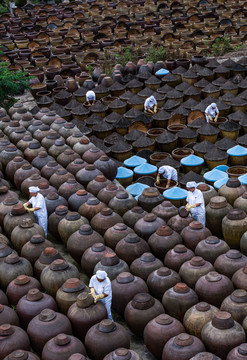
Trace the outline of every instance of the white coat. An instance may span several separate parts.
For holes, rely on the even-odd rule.
[[[29,201],[32,205],[33,208],[39,207],[40,209],[36,211],[34,211],[34,214],[36,217],[39,225],[44,229],[45,233],[45,237],[47,238],[47,220],[48,222],[47,210],[44,196],[42,194],[38,193],[36,197],[31,197]]]
[[[195,220],[200,221],[205,227],[205,205],[203,195],[202,193],[199,189],[195,189],[194,192],[192,192],[188,191],[188,194],[186,200],[189,204],[190,205],[192,205],[200,203],[201,205],[197,207],[191,209],[190,211],[193,218]]]
[[[104,294],[102,293],[109,295],[105,298],[98,300],[103,303],[106,308],[108,314],[108,318],[112,320],[111,310],[112,296],[111,280],[107,277],[102,282],[98,282],[96,274],[95,276],[94,274],[90,280],[89,286],[90,288],[93,287],[95,291],[95,295]]]
[[[211,103],[206,109],[205,112],[206,120],[208,123],[209,121],[209,117],[207,116],[209,115],[214,119],[217,114],[219,114],[219,111],[217,107],[217,106],[213,110],[212,105]],[[207,115],[206,114],[208,114],[208,115]]]
[[[150,109],[151,109],[156,105],[157,107],[157,102],[154,96],[151,96],[145,100],[144,107],[145,110]]]
[[[96,96],[94,92],[94,91],[91,90],[87,92],[86,95],[86,99],[87,103],[89,101],[95,101],[96,100]]]
[[[167,165],[168,166],[163,166],[159,168],[159,172],[161,170],[165,170],[165,172],[159,175],[169,180],[170,179],[176,181],[178,180],[177,172],[175,168],[172,167]]]

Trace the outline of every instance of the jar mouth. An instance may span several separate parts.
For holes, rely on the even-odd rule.
[[[92,246],[92,251],[97,252],[101,252],[105,251],[106,248],[104,244],[101,243],[97,243]]]
[[[127,360],[131,359],[131,351],[127,349],[123,348],[118,348],[120,349],[115,350],[112,355],[113,360]]]
[[[190,290],[188,286],[184,283],[177,283],[173,288],[173,290],[177,293],[188,293]]]
[[[172,317],[167,314],[162,314],[158,316],[155,320],[155,322],[161,325],[168,325],[172,323],[174,321]]]
[[[129,283],[134,281],[135,278],[134,275],[128,272],[123,272],[118,275],[116,279],[118,283],[125,284]]]
[[[216,272],[209,272],[209,273],[205,275],[205,279],[209,282],[216,282],[221,280],[222,279],[222,275]]]
[[[210,310],[210,305],[208,303],[204,302],[201,302],[195,305],[196,310],[200,311],[201,312],[205,312]]]
[[[228,312],[222,311],[218,311],[220,312],[217,312],[212,320],[212,324],[215,328],[223,330],[232,328],[234,325],[234,321],[230,313]]]
[[[56,318],[56,314],[55,311],[52,310],[47,308],[47,309],[42,310],[40,314],[39,315],[39,320],[43,322],[47,322],[51,321]]]
[[[211,245],[220,243],[220,239],[215,236],[210,236],[206,238],[205,241],[206,243]]]
[[[69,266],[69,264],[63,260],[61,259],[57,259],[53,261],[50,265],[50,269],[54,271],[59,271],[67,269]]]
[[[192,345],[194,341],[192,336],[186,333],[182,333],[178,335],[177,335],[174,340],[175,344],[182,347],[188,346]]]
[[[101,332],[107,333],[115,331],[117,327],[115,323],[109,319],[104,319],[106,320],[102,320],[98,325],[98,330]]]
[[[62,290],[67,293],[71,293],[79,291],[84,289],[85,288],[85,284],[80,280],[76,278],[69,278],[62,286]]]
[[[157,270],[155,271],[157,271],[157,275],[161,277],[165,277],[171,275],[171,269],[170,269],[166,267],[162,267]]]

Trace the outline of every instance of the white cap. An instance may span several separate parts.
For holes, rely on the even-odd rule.
[[[165,169],[163,167],[159,168],[159,172],[158,170],[159,174],[163,174],[165,171],[166,170]]]
[[[89,98],[96,96],[95,95],[94,91],[91,90],[87,91],[86,96],[86,97],[90,97]]]
[[[211,106],[212,108],[216,108],[217,104],[216,106],[216,103],[212,103]]]
[[[107,275],[108,274],[104,271],[102,271],[98,270],[96,273],[96,277],[101,280],[102,280],[106,279]]]
[[[196,184],[197,185],[195,181],[190,181],[192,182],[187,182],[186,185],[187,188],[196,188]]]
[[[37,193],[40,189],[38,187],[32,186],[33,187],[29,187],[29,193]]]

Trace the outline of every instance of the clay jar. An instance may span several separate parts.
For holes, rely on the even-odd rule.
[[[96,243],[85,251],[81,259],[81,266],[83,270],[84,270],[88,277],[92,277],[94,269],[95,266],[101,259],[105,254],[110,253],[115,254],[110,248],[101,243]]]
[[[9,190],[7,186],[3,185],[0,185],[0,202],[2,202],[8,197],[16,197],[17,199],[18,195],[13,191]]]
[[[241,268],[236,271],[232,277],[232,281],[235,288],[242,289],[246,290],[247,292],[247,266]]]
[[[88,165],[84,160],[80,159],[77,159],[75,160],[69,164],[66,168],[66,170],[75,176],[76,176],[77,172],[80,172],[78,171],[82,169],[87,165]]]
[[[150,212],[157,206],[163,202],[164,201],[164,197],[160,193],[155,187],[150,187],[145,189],[144,189],[142,193],[138,198],[138,203],[145,211]]]
[[[247,347],[246,343],[244,343],[232,349],[228,354],[226,360],[234,360],[245,359],[247,355]]]
[[[0,303],[3,305],[8,305],[8,299],[4,292],[0,289]]]
[[[121,216],[123,216],[125,212],[137,205],[137,202],[135,198],[131,195],[125,191],[119,191],[116,195],[115,197],[110,200],[108,205],[117,213]]]
[[[53,245],[52,244],[49,240],[47,240],[41,235],[36,234],[38,235],[33,235],[29,241],[23,246],[21,252],[21,256],[22,256],[28,260],[33,266],[35,262],[39,257],[44,249]]]
[[[62,205],[58,205],[60,206],[57,206],[54,212],[49,216],[48,221],[48,228],[51,233],[54,237],[60,238],[58,231],[58,225],[61,220],[68,214],[68,210],[67,206]]]
[[[2,360],[6,357],[13,351],[20,349],[26,350],[30,350],[30,344],[28,336],[24,330],[19,327],[6,323],[0,326],[1,349],[0,359]]]
[[[223,234],[222,233],[222,226],[221,226],[223,218],[225,217],[232,208],[232,206],[231,205],[227,203],[226,199],[223,197],[216,196],[216,197],[211,198],[209,203],[206,207],[206,218],[207,228],[216,236],[220,238],[222,238]]]
[[[113,280],[111,284],[112,288],[112,307],[116,312],[122,316],[124,315],[124,310],[127,305],[133,298],[136,294],[141,293],[148,293],[148,289],[146,284],[144,280],[139,277],[137,277],[130,273],[126,272],[122,272]]]
[[[67,280],[66,280],[63,285],[59,288],[56,294],[56,301],[58,305],[60,312],[61,312],[66,315],[68,310],[69,309],[71,305],[75,303],[78,295],[83,292],[88,292],[88,288],[89,287],[85,286],[84,282],[76,278],[71,278]]]
[[[77,182],[74,178],[69,178],[68,180],[61,185],[58,189],[58,194],[62,196],[68,201],[68,200],[72,194],[73,195],[76,191],[83,189],[83,186]]]
[[[45,235],[43,228],[39,225],[35,223],[30,219],[22,219],[19,225],[15,227],[11,234],[11,241],[13,245],[13,246],[18,253],[20,253],[22,248],[32,237],[34,235],[38,234],[42,236],[46,236]]]
[[[117,166],[115,162],[106,155],[102,155],[101,157],[94,162],[94,164],[103,174],[106,178],[112,181],[115,179],[117,172]]]
[[[83,344],[80,340],[73,336],[61,333],[50,340],[46,343],[43,349],[42,354],[42,359],[45,360],[66,360],[73,354],[78,353],[82,354],[86,356],[86,352],[85,348]]]
[[[212,264],[207,261],[206,261],[201,257],[196,256],[182,264],[179,271],[179,274],[181,278],[189,287],[194,288],[197,281],[201,276],[205,275],[209,272],[214,270],[214,268]]]
[[[90,197],[93,197],[92,194],[83,189],[76,191],[76,193],[74,193],[69,197],[68,202],[69,209],[72,211],[74,211],[78,212],[79,209],[81,205],[85,203]]]
[[[79,154],[81,156],[83,156],[84,153],[91,148],[95,147],[94,146],[94,144],[90,142],[88,138],[82,138],[73,146],[73,150]]]
[[[33,353],[28,351],[22,350],[16,350],[14,351],[4,358],[4,360],[18,360],[16,359],[23,360],[39,360],[39,357]]]
[[[225,297],[231,294],[233,290],[233,286],[231,282],[228,277],[213,271],[208,273],[208,274],[201,277],[196,283],[195,290],[197,294],[201,300],[209,303],[219,308],[220,308],[221,304]]]
[[[193,219],[191,216],[187,216],[190,214],[188,212],[184,210],[184,207],[181,207],[180,206],[178,215],[176,215],[170,218],[167,224],[169,226],[175,231],[179,233],[193,221]]]
[[[243,321],[246,315],[247,303],[247,293],[245,290],[241,289],[236,289],[232,294],[225,298],[221,305],[221,306],[220,310],[230,312],[234,320],[241,324],[242,324]]]
[[[46,151],[42,151],[44,152],[40,152],[40,153],[32,162],[32,166],[33,166],[39,170],[41,171],[41,170],[48,162],[53,160],[53,158],[49,155],[48,155]]]
[[[117,224],[109,228],[104,234],[104,238],[107,246],[108,246],[114,250],[119,241],[127,236],[132,233],[134,233],[134,231],[126,225],[121,223],[117,223]]]
[[[52,186],[53,186],[57,189],[59,189],[61,185],[68,181],[70,179],[74,179],[74,176],[67,171],[66,169],[61,168],[57,170],[56,171],[50,178],[49,181]]]
[[[80,215],[87,218],[89,221],[98,213],[102,210],[102,209],[107,207],[104,203],[100,202],[97,198],[91,197],[85,203],[81,205],[78,211]]]
[[[59,222],[58,227],[58,231],[61,239],[65,245],[65,247],[70,236],[78,230],[82,225],[87,224],[88,224],[88,220],[87,219],[76,212],[70,212]]]
[[[168,226],[160,226],[156,231],[156,232],[151,235],[148,240],[148,243],[151,248],[151,249],[155,256],[161,260],[163,260],[167,252],[171,249],[176,245],[182,243],[182,239],[180,235],[174,231]]]
[[[167,290],[164,294],[162,299],[162,303],[167,313],[171,316],[172,316],[181,321],[183,321],[183,319],[184,315],[189,308],[197,303],[198,303],[198,297],[196,293],[185,284],[183,283],[177,283],[174,287]]]
[[[19,188],[20,190],[22,182],[33,174],[35,173],[38,174],[40,173],[38,169],[34,168],[31,164],[27,163],[24,163],[19,169],[18,168],[14,174],[14,183],[18,190]]]
[[[122,360],[126,359],[131,360],[141,360],[141,357],[135,351],[126,349],[124,348],[120,348],[118,349],[117,349],[106,356],[105,355],[104,360]]]
[[[80,156],[71,149],[64,149],[66,150],[57,157],[57,161],[62,167],[66,168],[69,164],[71,162],[75,160],[80,158]]]
[[[57,170],[63,168],[54,160],[50,160],[52,161],[48,161],[42,168],[41,171],[41,175],[47,179],[48,181],[50,178]]]
[[[120,223],[124,222],[123,221],[120,215],[114,212],[113,211],[112,209],[108,208],[103,208],[100,212],[95,215],[91,220],[91,225],[93,229],[103,236],[107,230],[108,229],[116,224]]]
[[[30,289],[36,288],[41,291],[41,286],[38,280],[32,277],[25,275],[20,275],[10,282],[6,290],[6,294],[9,300],[10,304],[16,306],[21,297],[22,297],[27,294]]]
[[[50,192],[45,198],[46,205],[47,209],[48,216],[49,216],[54,212],[57,207],[62,205],[66,207],[67,207],[67,202],[64,198],[60,196],[55,192]]]
[[[33,270],[31,265],[29,261],[24,258],[20,257],[15,253],[12,253],[5,258],[4,261],[0,262],[0,285],[3,290],[6,290],[7,287],[12,280],[13,280],[20,274],[31,276],[33,275]]]
[[[50,309],[45,309],[40,312],[40,314],[34,317],[30,322],[28,326],[27,332],[31,342],[32,349],[40,355],[42,352],[43,348],[48,341],[55,336],[61,333],[72,335],[72,328],[69,319],[64,315],[54,311]]]
[[[158,228],[166,225],[165,221],[157,217],[155,214],[151,213],[146,215],[145,216],[137,221],[134,227],[134,231],[142,238],[146,240],[150,239],[149,238]]]
[[[247,258],[246,256],[241,254],[238,250],[230,250],[224,254],[220,255],[216,260],[214,264],[215,270],[227,276],[231,279],[234,273],[240,268],[245,266],[247,262]]]
[[[16,157],[8,163],[5,170],[5,174],[10,181],[13,182],[14,180],[14,176],[15,172],[25,164],[28,163],[27,160],[24,159],[20,156],[18,156]]]
[[[128,334],[124,327],[119,324],[112,321],[108,319],[105,319],[90,328],[86,335],[85,341],[85,345],[87,349],[89,355],[91,359],[98,360],[103,360],[104,357],[112,351],[117,349],[121,347],[128,348],[130,347],[130,339]]]
[[[124,316],[126,322],[128,326],[134,334],[141,337],[143,334],[144,329],[148,322],[157,316],[164,313],[164,309],[161,303],[157,300],[147,293],[140,293],[135,295],[132,301],[129,302],[125,309]]]
[[[147,212],[140,207],[138,206],[136,206],[126,212],[122,217],[126,225],[130,227],[130,228],[134,228],[135,223],[140,219],[144,217],[147,213]]]
[[[0,325],[5,324],[7,323],[12,325],[19,326],[19,319],[15,311],[11,308],[6,305],[4,305],[0,304]]]
[[[195,336],[199,338],[201,338],[201,332],[204,325],[208,322],[213,319],[214,315],[220,310],[218,308],[209,304],[205,302],[201,302],[189,308],[186,312],[184,316],[183,323],[188,333]]]
[[[61,259],[58,259],[53,261],[50,265],[43,269],[40,279],[42,285],[46,292],[54,297],[56,296],[56,293],[59,288],[67,279],[72,278],[80,278],[79,272],[77,268],[72,264],[65,261]]]
[[[17,197],[8,197],[1,203],[0,204],[0,224],[3,225],[3,222],[5,217],[11,210],[16,204],[21,204]]]
[[[166,255],[164,260],[164,264],[169,268],[174,270],[174,271],[178,272],[182,264],[187,261],[193,258],[194,254],[191,250],[186,248],[184,245],[180,244],[178,245],[177,245],[172,249],[168,251]]]
[[[237,178],[233,177],[235,178],[229,178],[226,184],[222,185],[218,191],[219,195],[225,197],[228,203],[229,203],[232,205],[233,205],[235,200],[245,192],[245,188],[243,184],[242,186],[240,182]]]
[[[198,243],[202,240],[212,235],[210,230],[204,227],[203,226],[199,221],[192,221],[190,224],[181,231],[181,236],[183,240],[185,246],[193,251],[195,251],[195,249]]]
[[[43,310],[47,308],[57,311],[57,306],[55,300],[49,295],[41,292],[37,289],[33,288],[33,289],[29,290],[27,294],[22,297],[19,301],[17,305],[16,310],[22,325],[22,327],[26,329],[30,321]]]
[[[87,331],[94,325],[98,323],[102,320],[107,318],[107,312],[105,306],[100,302],[94,303],[93,297],[89,294],[84,292],[78,295],[76,302],[69,308],[67,315],[71,323],[73,328],[73,332],[80,340],[84,341]]]
[[[242,236],[247,230],[247,216],[245,212],[241,209],[231,209],[227,215],[223,218],[222,223],[222,230],[224,239],[228,244],[231,248],[240,248],[240,240]]]
[[[95,196],[97,196],[97,195],[101,189],[105,188],[107,185],[111,184],[110,180],[109,180],[103,175],[97,175],[96,178],[90,181],[87,186],[87,191],[91,193]]]
[[[97,232],[93,230],[91,226],[89,224],[85,224],[80,227],[80,229],[73,233],[69,238],[67,244],[67,249],[69,253],[75,261],[80,264],[81,258],[84,252],[95,243],[103,243],[104,245],[104,240],[102,236]]]
[[[132,263],[130,267],[131,273],[142,278],[142,279],[146,281],[151,272],[160,268],[163,266],[163,263],[158,259],[151,253],[145,253],[139,258],[135,259]]]
[[[197,353],[205,351],[205,348],[202,342],[202,341],[195,337],[185,333],[182,333],[172,338],[165,344],[162,355],[162,360],[187,360],[197,354]]]
[[[153,213],[162,219],[166,222],[172,217],[178,214],[178,209],[169,201],[163,201],[163,202],[152,209],[152,213]]]
[[[241,325],[234,321],[230,313],[220,311],[215,315],[213,319],[204,326],[202,330],[201,337],[203,342],[209,351],[222,358],[226,358],[227,355],[232,348],[241,344],[245,342],[246,338],[245,333]]]
[[[164,295],[165,291],[176,285],[178,282],[182,282],[180,277],[176,272],[165,267],[162,267],[157,270],[153,271],[148,277],[147,282],[148,287],[151,294],[160,301],[162,301],[163,293]]]
[[[143,254],[150,251],[149,245],[148,245],[146,241],[140,238],[137,234],[133,233],[129,233],[129,234],[119,241],[116,246],[115,250],[117,255],[122,259],[130,266],[133,261],[138,258]]]
[[[9,247],[9,246],[4,243],[0,243],[0,261],[2,262],[6,257],[12,253],[14,253],[16,252]]]
[[[104,270],[107,274],[109,279],[112,280],[116,278],[121,272],[127,272],[129,271],[129,267],[126,262],[118,258],[117,254],[107,253],[106,254],[102,256],[101,260],[95,265],[94,272],[95,273],[99,270]]]
[[[200,241],[196,247],[195,251],[195,255],[203,257],[206,260],[213,264],[219,255],[226,253],[230,249],[226,242],[222,240],[215,236],[210,236],[205,239]]]
[[[84,152],[82,156],[83,160],[87,162],[88,164],[92,164],[96,161],[102,156],[106,154],[101,150],[96,147],[93,147]]]
[[[208,352],[203,352],[199,353],[192,357],[190,360],[221,360],[220,358],[213,354]]]
[[[185,330],[181,322],[174,318],[166,314],[161,314],[156,317],[150,321],[149,321],[144,330],[143,337],[144,335],[144,342],[150,352],[158,359],[162,359],[162,354],[164,346],[169,339],[179,334],[184,332]]]
[[[119,187],[116,185],[111,183],[107,185],[106,186],[98,192],[97,197],[99,200],[106,204],[108,204],[111,199],[116,195],[119,190],[120,192],[120,187]]]
[[[87,165],[76,173],[76,180],[86,188],[89,182],[94,179],[99,175],[103,175],[100,170],[98,170],[93,164],[89,164]]]

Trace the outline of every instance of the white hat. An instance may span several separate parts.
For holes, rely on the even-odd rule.
[[[96,273],[96,277],[101,280],[102,280],[106,279],[107,275],[108,274],[104,271],[102,271],[98,270]]]
[[[88,98],[93,97],[95,96],[95,95],[94,91],[90,90],[88,92],[87,90],[86,97],[90,97]]]
[[[29,187],[29,193],[37,193],[40,189],[38,187],[32,186],[33,187]]]
[[[165,171],[166,170],[162,167],[160,167],[158,172],[160,173],[158,174],[163,174]]]
[[[216,108],[217,104],[216,106],[216,103],[212,103],[211,106],[212,108]]]
[[[196,188],[196,184],[197,185],[195,181],[190,181],[192,182],[187,182],[186,185],[187,188]]]

